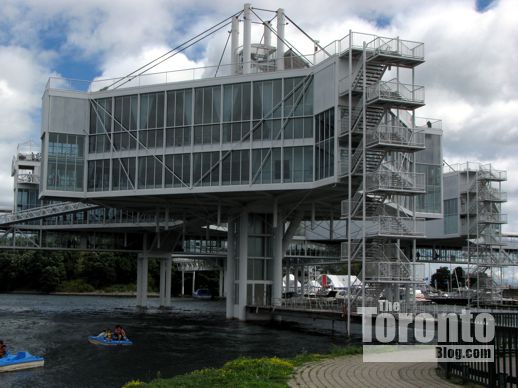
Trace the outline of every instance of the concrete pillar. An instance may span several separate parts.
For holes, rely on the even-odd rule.
[[[165,259],[161,258],[163,259],[160,259],[160,270],[159,291],[159,297],[160,307],[165,307],[166,303],[165,299],[166,289],[166,266]]]
[[[223,294],[224,276],[223,271],[221,268],[219,271],[219,296],[222,297],[223,295]]]
[[[270,21],[266,21],[262,24],[264,24],[264,45],[267,47],[271,46],[271,31],[270,26],[271,22]]]
[[[294,290],[296,295],[300,294],[299,293],[299,289],[298,285],[299,281],[299,266],[297,262],[297,265],[294,266]]]
[[[237,51],[239,43],[239,21],[238,16],[232,17],[231,34],[231,62],[232,74],[238,74],[239,70],[238,59],[238,55]]]
[[[277,70],[284,70],[284,50],[285,52],[284,37],[285,23],[284,10],[280,8],[277,11],[277,45],[276,66]]]
[[[234,299],[235,277],[235,223],[229,220],[228,225],[227,250],[226,271],[225,283],[226,295],[226,319],[234,318]]]
[[[171,304],[171,299],[172,283],[171,279],[172,273],[172,257],[171,259],[170,257],[165,259],[166,263],[165,267],[165,290],[166,288],[165,297],[165,306],[170,308]]]
[[[141,256],[136,260],[138,260],[137,271],[137,307],[147,307],[148,278],[148,260],[149,260],[147,256]]]
[[[185,272],[183,269],[181,272],[181,296],[184,296],[185,294]]]
[[[251,6],[248,2],[244,6],[244,22],[243,45],[243,74],[249,74],[251,69],[250,63],[251,59]]]
[[[284,222],[278,222],[277,228],[274,228],[273,235],[273,247],[272,290],[272,305],[280,305],[282,297],[282,274],[283,270],[282,266],[283,254],[284,254],[283,250]]]
[[[244,208],[240,213],[239,232],[239,287],[238,310],[238,320],[246,320],[247,289],[248,261],[248,220],[249,214]]]
[[[305,267],[303,263],[301,267],[301,295],[304,296],[305,290]]]

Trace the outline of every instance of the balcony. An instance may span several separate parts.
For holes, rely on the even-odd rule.
[[[425,226],[424,219],[418,219],[398,217],[388,216],[375,216],[373,217],[367,217],[367,221],[370,223],[367,227],[367,236],[372,237],[378,236],[385,237],[402,238],[425,237]]]
[[[478,221],[479,223],[488,224],[506,224],[507,222],[507,215],[505,214],[491,213],[487,213],[485,214],[479,214],[478,217]]]
[[[392,262],[367,262],[365,269],[365,277],[367,281],[385,283],[423,283],[425,275],[425,264],[421,263],[415,263],[391,261]]]
[[[496,170],[491,168],[491,165],[487,166],[480,166],[480,168],[477,174],[477,178],[478,180],[501,181],[507,181],[507,172],[502,170]]]
[[[490,202],[507,202],[507,193],[494,189],[486,191],[481,191],[478,193],[478,197],[479,201]]]
[[[28,184],[38,184],[38,186],[40,182],[40,178],[39,175],[25,173],[23,174],[18,174],[17,177],[17,183]]]
[[[369,148],[373,147],[382,148],[388,148],[391,150],[400,150],[404,152],[423,150],[425,149],[425,133],[420,131],[413,130],[404,126],[396,126],[389,124],[380,124],[375,131],[369,131],[366,135],[366,146]]]
[[[370,174],[366,177],[366,191],[369,192],[381,192],[379,191],[396,193],[404,195],[422,194],[426,192],[425,187],[425,173],[399,172],[381,171]]]
[[[425,105],[424,101],[425,95],[423,86],[414,85],[401,83],[394,79],[389,81],[382,81],[367,88],[366,99],[367,103],[370,104],[387,105],[393,107],[400,107],[406,109],[410,109],[420,107]]]

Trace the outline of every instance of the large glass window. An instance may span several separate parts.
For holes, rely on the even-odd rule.
[[[164,92],[157,93],[143,94],[140,97],[140,129],[149,129],[160,128],[164,126]]]
[[[191,154],[176,154],[174,155],[166,155],[165,160],[166,165],[165,168],[165,187],[190,187],[190,176]]]
[[[416,164],[416,173],[425,173],[425,184],[426,194],[421,194],[416,197],[416,209],[418,212],[431,213],[441,213],[441,207],[442,194],[441,185],[441,166],[437,166],[422,164]]]
[[[195,89],[194,124],[204,124],[219,123],[221,116],[221,86],[210,86],[212,87],[197,88]]]
[[[308,182],[313,180],[313,147],[309,146],[303,147],[284,147],[283,180],[283,182]]]
[[[114,151],[136,149],[137,135],[138,97],[136,94],[131,96],[114,97],[114,117],[113,140]]]
[[[110,165],[110,159],[102,159],[100,160],[96,160],[88,161],[88,191],[109,191]]]
[[[234,142],[238,142],[249,138],[250,126],[250,95],[251,91],[250,83],[242,83],[238,84],[223,85],[223,132],[222,141],[223,143]]]
[[[250,150],[234,150],[232,151],[227,151],[226,156],[223,160],[222,169],[222,185],[232,185],[249,184],[249,168]]]
[[[458,224],[459,220],[458,213],[458,198],[453,198],[455,199],[444,200],[444,234],[454,234],[458,233]]]
[[[143,189],[162,188],[162,178],[163,164],[161,156],[146,156],[138,158],[138,189]]]
[[[252,184],[260,184],[281,183],[282,169],[281,148],[273,148],[271,149],[253,149],[252,154]]]
[[[135,172],[136,158],[116,158],[112,160],[113,165],[112,168],[112,190],[131,190],[135,189]]]
[[[334,175],[334,114],[334,107],[315,116],[315,179],[318,180]]]
[[[55,133],[49,133],[48,155],[47,174],[47,189],[51,190],[68,191],[83,191],[84,155],[84,136],[80,135],[76,135]]]
[[[210,186],[219,185],[219,152],[205,152],[201,153],[193,153],[193,186]]]

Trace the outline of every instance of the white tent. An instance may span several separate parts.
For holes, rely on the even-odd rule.
[[[295,292],[295,277],[293,274],[289,274],[289,289],[286,291],[286,276],[283,277],[283,292],[291,292]],[[301,290],[301,284],[298,280],[297,282],[297,289],[300,290]]]
[[[349,276],[347,275],[338,275],[324,274],[319,276],[318,280],[321,285],[328,288],[332,290],[343,290],[348,288],[348,284]],[[351,275],[350,278],[352,287],[361,287],[362,282],[357,276]]]

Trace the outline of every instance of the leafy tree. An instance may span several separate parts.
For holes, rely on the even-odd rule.
[[[436,271],[437,272],[432,275],[430,285],[440,290],[447,291],[449,287],[450,283],[451,275],[450,271],[448,267],[441,267],[436,270]]]

